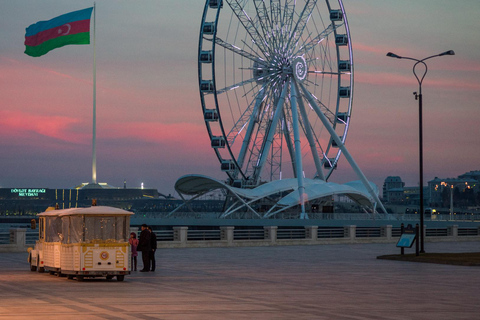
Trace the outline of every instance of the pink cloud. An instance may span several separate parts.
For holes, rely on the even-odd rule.
[[[355,76],[355,81],[362,83],[372,84],[377,85],[402,86],[406,85],[410,86],[417,83],[413,75],[406,75],[390,73],[374,73],[362,72]],[[436,79],[432,77],[428,79],[428,87],[434,87],[459,90],[480,90],[480,83],[476,82],[469,81],[468,79],[453,79],[449,78],[445,79]]]
[[[7,138],[10,136],[21,137],[27,137],[33,134],[37,134],[48,137],[57,139],[63,141],[77,143],[85,143],[85,135],[71,133],[70,128],[79,124],[81,121],[72,117],[62,116],[53,116],[37,115],[19,111],[0,110],[0,131],[2,135]]]

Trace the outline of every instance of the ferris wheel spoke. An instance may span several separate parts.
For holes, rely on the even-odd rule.
[[[265,40],[260,34],[257,27],[254,23],[252,19],[247,13],[244,9],[245,3],[247,2],[246,0],[242,7],[238,0],[225,0],[228,4],[237,18],[243,26],[244,28],[250,36],[252,40],[255,44],[261,51],[266,57],[269,56],[270,51],[268,47],[268,43]]]
[[[280,0],[271,0],[270,5],[271,29],[272,33],[272,37],[275,38],[275,51],[279,51],[279,41],[282,41],[277,39],[279,34],[281,33],[281,5]]]
[[[322,112],[332,125],[335,123],[335,113],[330,110],[325,104],[323,104],[321,100],[317,98],[314,94],[310,93],[310,94],[316,101],[321,107],[324,111]],[[312,107],[313,109],[313,106]]]
[[[256,10],[257,16],[257,18],[262,30],[264,39],[272,39],[271,30],[272,32],[272,25],[270,19],[268,15],[268,10],[264,1],[262,0],[254,0],[254,5]]]
[[[292,31],[290,35],[289,39],[287,43],[287,47],[295,48],[296,45],[300,38],[303,33],[305,27],[311,15],[313,10],[316,6],[317,0],[307,0],[304,8],[297,21],[297,23],[295,27]]]
[[[246,80],[223,88],[215,91],[217,94],[221,94],[225,92],[230,91],[254,82],[258,81],[259,80],[255,78],[251,78],[251,79]]]
[[[335,31],[338,26],[339,25],[335,26],[331,23],[325,30],[320,33],[315,37],[309,41],[307,42],[305,41],[298,49],[294,54],[294,56],[300,55],[300,51],[304,54],[309,53],[311,50],[322,42],[323,42],[325,38],[329,36],[331,33]]]
[[[255,99],[255,105],[252,112],[249,117],[248,122],[248,126],[246,131],[244,137],[237,161],[240,168],[242,168],[245,160],[245,156],[250,142],[251,140],[255,125],[256,122],[255,119],[258,115],[260,107],[266,96],[265,93],[266,89],[263,86],[258,93]]]
[[[245,127],[247,123],[255,123],[256,114],[258,113],[258,108],[265,97],[264,93],[266,88],[262,87],[257,94],[257,95],[248,106],[240,115],[237,120],[233,119],[234,123],[230,132],[226,135],[229,145],[233,145],[235,141],[237,136],[242,132]],[[255,103],[252,110],[252,106],[255,101]],[[248,128],[247,131],[248,133]]]
[[[328,72],[324,71],[310,70],[312,71],[308,71],[308,73],[317,74],[329,75],[333,75],[338,76],[342,74],[341,72]]]
[[[251,170],[253,177],[253,172],[258,164],[263,144],[265,143],[266,133],[268,129],[268,124],[271,112],[272,104],[274,104],[273,91],[272,87],[269,86],[264,98],[263,102],[258,110],[258,116],[255,117],[255,124],[256,129],[250,148],[250,154],[248,159],[247,170]]]
[[[254,62],[263,63],[265,63],[264,60],[257,56],[245,51],[242,49],[232,44],[226,42],[217,36],[214,41],[216,44],[239,55],[248,59]],[[212,39],[204,38],[205,40],[209,41],[213,41]]]
[[[282,26],[284,31],[286,32],[291,29],[291,28],[293,24],[295,10],[296,2],[295,0],[286,0],[285,2],[283,15],[282,20]]]

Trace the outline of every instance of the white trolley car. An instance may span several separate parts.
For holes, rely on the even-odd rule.
[[[102,206],[93,206],[86,208],[73,208],[48,211],[38,214],[39,220],[39,238],[33,249],[29,250],[29,261],[31,270],[41,272],[48,271],[59,276],[65,275],[70,279],[75,277],[79,282],[88,277],[105,277],[111,280],[114,276],[119,281],[123,281],[125,275],[130,274],[130,248],[128,240],[130,228],[130,217],[133,213],[117,208]]]

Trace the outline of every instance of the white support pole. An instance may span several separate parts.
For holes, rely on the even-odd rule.
[[[309,143],[310,149],[314,160],[315,166],[317,173],[317,177],[321,179],[321,180],[325,180],[325,176],[322,170],[322,166],[321,161],[319,157],[312,131],[311,127],[302,98],[300,97],[298,100],[298,106],[303,120],[305,131],[306,136]],[[293,83],[298,93],[299,91],[295,81]]]
[[[331,125],[326,117],[320,109],[312,96],[308,90],[304,87],[302,83],[297,82],[312,107],[319,117],[323,124],[330,134],[332,138],[337,144],[343,153],[346,159],[361,181],[369,193],[381,208],[386,215],[387,212],[380,200],[378,196],[374,191],[367,179],[361,170],[358,166],[349,152],[334,129]]]
[[[94,2],[93,19],[93,76],[93,123],[92,146],[92,183],[97,184],[96,169],[96,29],[96,18],[95,20],[96,12],[96,5]]]
[[[305,187],[304,189],[303,171],[301,151],[301,146],[299,128],[299,123],[297,105],[297,93],[294,85],[293,80],[290,80],[291,94],[291,106],[294,138],[295,154],[295,160],[297,176],[299,197],[301,208],[301,213],[300,218],[305,220],[305,202],[304,195]]]

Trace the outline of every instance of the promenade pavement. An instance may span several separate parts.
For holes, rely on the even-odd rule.
[[[161,249],[157,251],[157,271],[147,273],[134,272],[122,282],[93,279],[82,282],[29,271],[26,253],[0,253],[0,319],[246,319],[456,319],[480,319],[480,267],[472,267],[378,260],[377,255],[400,253],[394,244],[342,244],[335,245],[220,248]],[[480,242],[426,243],[426,252],[471,252],[480,250]]]

